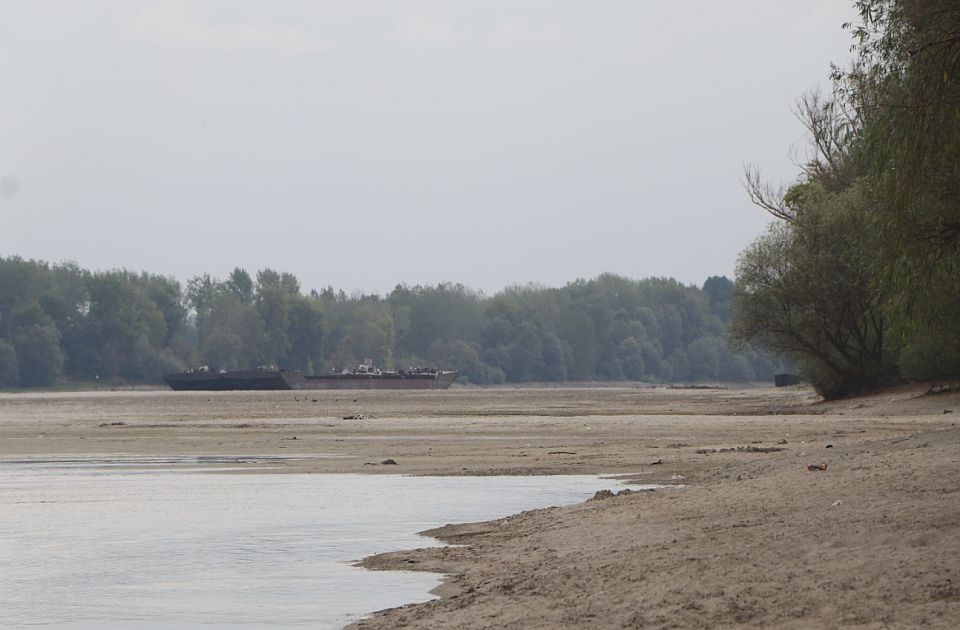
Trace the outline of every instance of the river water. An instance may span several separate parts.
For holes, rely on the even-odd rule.
[[[431,599],[428,591],[439,583],[439,575],[411,572],[374,572],[351,566],[351,562],[373,553],[438,544],[415,533],[450,522],[489,520],[528,509],[580,502],[600,489],[617,487],[617,482],[590,476],[514,477],[408,477],[400,475],[319,475],[253,473],[225,474],[189,466],[190,461],[120,460],[0,461],[0,627],[131,628],[202,628],[303,626],[334,629],[375,610]],[[155,467],[160,462],[181,467]]]

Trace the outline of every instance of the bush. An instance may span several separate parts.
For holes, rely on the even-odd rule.
[[[899,360],[901,371],[905,378],[920,380],[931,380],[948,377],[954,377],[960,373],[960,349],[954,344],[949,343],[935,335],[920,338],[906,345],[901,349]],[[950,340],[957,341],[952,336]]]
[[[0,387],[16,387],[19,383],[19,369],[17,357],[15,349],[12,345],[4,341],[0,340]]]

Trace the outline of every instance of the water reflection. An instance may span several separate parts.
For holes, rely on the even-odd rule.
[[[213,475],[194,471],[130,469],[136,462],[125,459],[121,468],[105,468],[106,460],[0,463],[0,591],[0,627],[52,624],[73,628],[130,627],[147,628],[285,626],[338,627],[370,611],[431,598],[427,592],[438,583],[438,576],[420,573],[366,571],[347,564],[372,553],[437,544],[414,533],[446,523],[496,518],[530,508],[578,502],[616,483],[589,476],[537,477],[410,477],[387,475]]]

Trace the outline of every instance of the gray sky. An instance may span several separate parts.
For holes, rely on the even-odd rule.
[[[625,1],[330,1],[152,0],[0,1],[0,255],[75,262],[94,270],[124,267],[186,278],[203,272],[222,277],[235,266],[291,271],[306,289],[332,285],[346,290],[387,292],[397,283],[460,282],[491,293],[509,284],[532,281],[554,286],[609,270],[629,277],[668,276],[697,285],[714,273],[732,275],[738,252],[762,231],[768,217],[747,201],[740,181],[743,163],[757,164],[775,182],[796,177],[790,147],[803,147],[803,130],[790,111],[798,95],[827,82],[830,61],[847,64],[850,40],[840,25],[855,15],[845,0]]]

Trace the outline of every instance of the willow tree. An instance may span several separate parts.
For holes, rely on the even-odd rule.
[[[960,89],[955,78],[960,70],[960,4],[943,0],[863,0],[856,2],[862,23],[848,26],[855,37],[855,58],[849,70],[833,69],[834,91],[827,99],[813,93],[800,101],[797,112],[809,131],[811,150],[798,181],[784,191],[766,185],[755,170],[748,171],[746,181],[749,197],[781,223],[742,254],[737,280],[735,340],[755,340],[795,357],[824,395],[835,395],[883,384],[900,375],[909,378],[960,376]]]
[[[873,0],[857,2],[862,23],[853,29],[858,56],[850,71],[835,73],[845,106],[859,112],[862,122],[860,129],[864,169],[872,184],[872,204],[869,229],[874,236],[875,270],[887,298],[892,328],[904,375],[923,378],[960,375],[960,81],[960,5],[954,0]]]
[[[886,322],[873,277],[870,259],[864,255],[871,239],[864,229],[864,187],[862,183],[838,192],[829,192],[815,182],[807,182],[791,190],[793,218],[788,222],[775,223],[739,257],[734,298],[736,316],[730,328],[730,335],[740,343],[756,342],[795,361],[823,397],[833,398],[891,382],[898,376],[893,357],[886,343]]]

